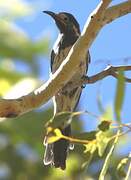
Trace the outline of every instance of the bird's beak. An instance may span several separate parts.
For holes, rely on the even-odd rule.
[[[55,20],[57,16],[58,15],[53,12],[49,11],[43,11],[43,13],[45,13],[49,15]]]
[[[63,20],[60,15],[50,11],[43,11],[43,13],[45,13],[51,16],[55,21],[57,25],[60,30],[60,31],[64,31],[66,26],[65,22]]]

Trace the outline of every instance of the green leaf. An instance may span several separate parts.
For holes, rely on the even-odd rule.
[[[99,180],[104,180],[105,178],[106,173],[108,169],[109,165],[110,164],[112,155],[116,145],[118,141],[119,133],[120,135],[120,130],[118,130],[116,137],[113,143],[112,144],[111,148],[110,149],[109,153],[108,153],[106,158],[104,164],[100,173]]]
[[[102,100],[100,88],[102,86],[99,86],[97,94],[97,98],[96,96],[97,100],[97,102],[98,108],[101,113],[104,113],[105,111],[105,109],[102,103]]]
[[[89,165],[93,157],[93,155],[97,149],[98,147],[98,145],[96,137],[98,133],[97,131],[92,131],[90,132],[83,133],[79,135],[80,138],[85,139],[91,141],[87,144],[84,144],[85,148],[84,153],[88,154],[87,155],[87,159],[86,162],[83,163],[82,168],[86,168],[86,170]]]
[[[113,111],[112,106],[108,105],[106,108],[105,112],[100,116],[100,120],[102,121],[106,120],[109,121],[113,119]]]
[[[118,165],[117,168],[117,174],[120,178],[127,177],[124,179],[128,179],[128,172],[127,174],[125,169],[128,164],[129,164],[129,169],[127,170],[131,171],[131,166],[130,168],[131,164],[131,153],[129,153],[129,156],[122,159],[121,160]]]
[[[97,131],[89,131],[91,132],[87,132],[76,134],[72,137],[79,138],[85,140],[92,141],[90,140],[95,140],[96,139],[96,135]]]
[[[99,131],[96,135],[96,145],[98,149],[98,152],[99,156],[102,156],[105,151],[106,148],[109,142],[110,138],[107,137],[107,134],[101,131]]]
[[[91,162],[91,161],[93,157],[93,154],[95,153],[86,152],[86,160],[82,165],[82,169],[86,169],[86,171],[88,167]],[[94,150],[94,152],[95,152],[95,151]]]
[[[92,142],[88,143],[90,144],[84,145],[86,149],[85,148],[84,153],[90,152],[90,154],[93,154],[96,150],[97,148],[96,143]]]
[[[120,123],[121,121],[121,112],[124,98],[125,86],[124,71],[119,71],[117,85],[115,99],[115,113],[117,122]]]
[[[85,148],[84,153],[86,153],[86,160],[82,165],[82,169],[86,168],[86,171],[88,167],[91,162],[92,158],[93,158],[93,154],[94,154],[97,148],[95,143],[90,143],[85,145],[84,144]]]
[[[56,115],[52,117],[49,121],[48,123],[47,121],[46,127],[50,127],[54,129],[59,128],[59,127],[63,128],[69,124],[70,123],[71,123],[73,117],[77,116],[83,113],[84,112],[72,112],[66,111],[64,112],[64,111],[56,114],[54,114]]]
[[[121,160],[117,167],[117,174],[121,177],[125,177],[126,175],[125,169],[124,169],[128,162],[128,158],[125,158]]]
[[[47,121],[46,127],[52,127],[50,128],[55,129],[63,126],[64,127],[68,122],[71,116],[72,112],[61,112],[59,113],[58,113],[54,116],[52,116],[54,117],[50,119],[48,123]]]
[[[90,141],[89,143],[84,145],[86,148],[84,152],[86,153],[89,152],[90,154],[94,153],[98,148],[98,152],[99,156],[102,156],[104,152],[106,147],[107,147],[108,141],[109,143],[110,138],[107,137],[107,133],[101,131],[97,132],[99,131],[92,131],[90,132],[82,133],[77,135],[77,137],[82,139],[82,140],[84,139]]]

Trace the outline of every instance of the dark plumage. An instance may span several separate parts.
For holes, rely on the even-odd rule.
[[[54,19],[57,26],[60,32],[59,36],[55,44],[51,53],[51,70],[52,74],[58,69],[60,65],[66,57],[68,54],[71,48],[78,38],[79,38],[80,34],[80,28],[78,23],[72,14],[64,12],[62,12],[58,14],[56,14],[50,11],[44,11],[45,13],[49,15]],[[57,93],[53,99],[54,101],[54,114],[64,111],[69,111],[73,112],[75,109],[79,101],[80,96],[82,91],[82,87],[76,87],[75,85],[86,73],[88,68],[88,64],[90,61],[90,56],[88,51],[87,54],[82,56],[84,57],[83,58],[78,66],[74,75],[73,76],[65,86]],[[68,150],[72,148],[68,140],[61,139],[56,142],[52,144],[47,144],[46,141],[47,137],[46,136],[45,141],[46,149],[44,159],[44,164],[46,165],[51,164],[55,166],[57,168],[61,168],[63,171],[66,167],[66,161]],[[71,136],[71,126],[70,124],[68,125],[63,130],[62,127],[58,127],[64,135],[69,136]],[[70,88],[70,84],[74,84],[74,88]]]

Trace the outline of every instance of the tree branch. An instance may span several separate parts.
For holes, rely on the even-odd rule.
[[[67,81],[72,77],[79,62],[82,57],[90,46],[94,40],[97,34],[100,30],[101,28],[101,24],[98,19],[102,19],[107,7],[111,1],[112,0],[101,0],[100,4],[98,6],[92,15],[93,18],[89,17],[86,24],[81,36],[75,44],[71,49],[69,53],[67,58],[64,61],[59,68],[47,82],[42,86],[41,87],[30,94],[26,96],[24,96],[18,99],[8,100],[4,100],[3,98],[0,102],[0,117],[15,117],[22,114],[32,110],[33,109],[48,101],[54,94],[58,92],[58,90],[62,88]]]
[[[131,1],[127,1],[122,3],[121,3],[117,5],[111,7],[107,9],[103,18],[103,24],[102,24],[103,26],[122,16],[123,16],[131,12]]]
[[[91,84],[103,79],[104,78],[110,76],[114,76],[112,77],[118,78],[118,74],[117,72],[122,70],[124,71],[128,71],[130,70],[131,72],[131,66],[119,66],[115,67],[111,66],[108,66],[105,70],[99,73],[97,73],[97,74],[90,77],[84,77],[82,81],[83,84]],[[130,78],[126,78],[125,76],[125,81],[129,83],[131,83],[131,79]]]
[[[111,22],[112,17],[114,19],[113,20],[118,17],[120,17],[120,15],[115,15],[113,16],[111,12],[111,8],[107,8],[111,1],[112,0],[101,0],[101,1],[97,7],[91,14],[87,20],[81,35],[80,37],[71,49],[68,55],[56,72],[53,75],[46,83],[36,90],[28,95],[17,99],[7,100],[9,99],[1,99],[0,102],[0,117],[15,117],[22,114],[32,110],[32,109],[36,108],[45,103],[64,86],[73,75],[78,65],[80,60],[87,51],[93,42],[99,32],[103,26],[107,23]],[[121,14],[121,16],[130,13],[131,9],[125,12],[126,13]],[[121,5],[121,9],[123,7],[124,9],[125,5]],[[119,10],[114,10],[114,14],[117,12]],[[131,7],[131,5],[127,1],[129,7]],[[117,4],[117,6],[113,6],[114,9],[118,6]],[[91,83],[91,79],[90,77],[90,81]]]

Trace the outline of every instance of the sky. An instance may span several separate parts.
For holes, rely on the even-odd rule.
[[[105,26],[100,32],[92,45],[90,49],[91,59],[91,63],[89,67],[88,75],[90,76],[96,73],[101,71],[109,65],[125,65],[131,64],[131,48],[130,44],[131,36],[130,34],[131,30],[131,14],[127,14],[129,15],[124,16]],[[35,1],[31,0],[26,1],[36,8],[36,12],[32,15],[28,17],[25,17],[16,21],[17,25],[25,30],[31,39],[37,39],[41,37],[41,35],[48,36],[51,41],[50,50],[53,45],[58,34],[58,31],[55,24],[50,17],[41,12],[44,10],[49,10],[55,12],[60,12],[65,11],[71,13],[75,16],[79,23],[82,30],[87,18],[97,5],[101,1],[97,0],[85,0],[81,1],[71,0],[55,0],[57,1],[49,0],[39,0]],[[114,102],[116,87],[116,81],[113,77],[108,77],[101,81],[91,85],[87,85],[82,94],[79,105],[79,110],[86,110],[95,114],[98,115],[100,114],[96,98],[100,95],[102,100],[102,104],[105,109],[110,106],[114,107]],[[131,84],[126,84],[125,97],[122,112],[122,122],[130,122],[131,116],[130,110],[131,104]],[[40,79],[47,80],[49,79],[50,53],[47,57],[42,57],[39,59],[40,69]],[[82,118],[85,124],[85,129],[90,130],[95,127],[96,122],[92,117],[83,115]],[[116,0],[113,3],[113,5],[124,1]],[[128,73],[128,77],[131,77],[131,73]]]

